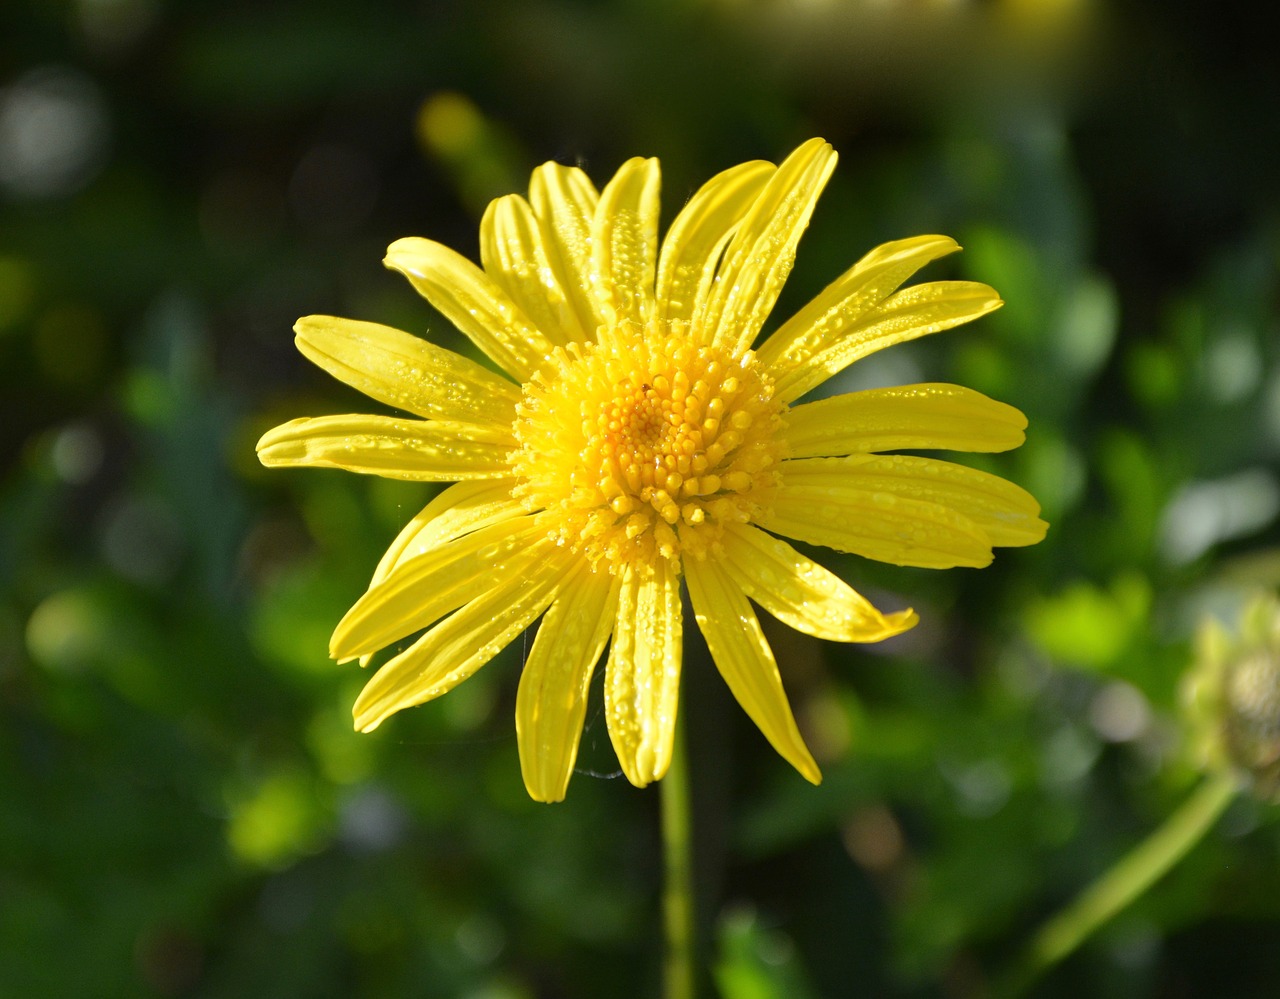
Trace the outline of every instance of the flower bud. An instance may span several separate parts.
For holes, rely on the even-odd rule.
[[[1238,636],[1230,635],[1217,621],[1208,620],[1199,628],[1195,664],[1183,683],[1183,695],[1193,732],[1192,749],[1198,765],[1206,769],[1233,769],[1246,778],[1257,795],[1280,803],[1280,599],[1266,593],[1252,600],[1242,612]]]

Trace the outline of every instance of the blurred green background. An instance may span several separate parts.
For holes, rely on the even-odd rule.
[[[706,958],[725,997],[981,996],[1034,927],[1164,819],[1196,786],[1176,691],[1201,614],[1231,616],[1249,589],[1280,587],[1279,62],[1244,7],[1184,2],[728,0],[542,4],[512,0],[5,0],[0,28],[0,996],[624,998],[657,994],[660,950],[657,795],[619,780],[599,709],[590,712],[577,774],[564,805],[534,805],[521,786],[512,719],[521,642],[451,695],[358,737],[349,718],[361,671],[326,659],[327,634],[430,489],[327,471],[265,472],[252,455],[257,435],[283,418],[370,408],[294,353],[290,326],[299,315],[325,312],[393,324],[456,346],[457,336],[379,260],[391,239],[423,234],[476,256],[476,221],[489,197],[524,189],[530,168],[549,158],[583,164],[599,183],[632,154],[662,157],[666,220],[704,178],[745,158],[779,159],[809,135],[824,135],[842,154],[775,316],[784,317],[879,241],[933,231],[955,235],[967,251],[927,273],[991,282],[1009,304],[981,323],[872,356],[838,379],[833,390],[924,380],[958,380],[1023,408],[1032,426],[1022,450],[978,461],[1034,491],[1053,529],[1038,548],[1001,552],[990,570],[934,573],[824,555],[822,560],[874,598],[921,611],[916,631],[875,648],[845,648],[772,629],[783,675],[827,780],[815,790],[774,755],[694,647],[686,678]],[[1040,984],[1038,996],[1280,996],[1280,829],[1275,808],[1242,796],[1184,864]]]

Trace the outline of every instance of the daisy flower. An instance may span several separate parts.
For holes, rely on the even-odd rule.
[[[923,235],[876,247],[755,347],[837,155],[826,142],[814,138],[780,163],[747,162],[717,174],[688,200],[659,244],[659,165],[656,159],[629,159],[599,193],[582,170],[548,162],[533,172],[528,199],[513,194],[491,202],[480,225],[480,266],[428,238],[397,239],[384,259],[490,359],[488,367],[404,332],[372,323],[324,316],[303,317],[295,328],[300,352],[337,378],[404,415],[342,415],[297,419],[267,432],[257,447],[264,465],[331,467],[407,480],[452,482],[402,530],[378,565],[369,588],[337,625],[329,650],[338,661],[360,660],[422,631],[376,671],[353,706],[356,728],[370,732],[396,711],[437,698],[465,680],[541,616],[518,686],[516,725],[523,781],[536,800],[563,799],[575,762],[592,674],[607,645],[603,698],[608,731],[625,776],[639,787],[663,777],[671,760],[682,660],[682,581],[714,662],[736,699],[778,752],[812,783],[821,775],[797,727],[753,602],[798,631],[838,642],[875,642],[912,627],[913,611],[886,613],[782,539],[789,538],[900,565],[940,568],[989,564],[993,547],[1035,544],[1047,529],[1030,494],[1001,478],[947,461],[885,452],[928,448],[997,453],[1022,443],[1026,421],[1020,411],[960,386],[933,383],[864,391],[808,402],[798,400],[848,365],[880,348],[969,322],[1001,306],[995,290],[967,280],[899,286],[923,265],[960,248],[947,236]]]

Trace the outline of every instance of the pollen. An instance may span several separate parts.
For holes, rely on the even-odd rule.
[[[513,431],[520,447],[510,458],[518,481],[514,494],[532,511],[543,510],[557,543],[583,553],[596,566],[617,574],[626,566],[648,573],[658,557],[680,564],[682,558],[718,556],[725,525],[752,521],[767,509],[779,481],[784,405],[774,400],[772,383],[749,350],[737,355],[690,338],[685,324],[654,321],[643,327],[632,324],[601,330],[598,341],[556,348],[541,371],[526,385]]]

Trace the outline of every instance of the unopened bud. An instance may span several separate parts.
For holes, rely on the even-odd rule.
[[[1184,683],[1183,696],[1194,731],[1193,749],[1198,764],[1208,769],[1232,768],[1247,778],[1258,796],[1280,801],[1280,600],[1271,594],[1254,599],[1242,614],[1238,636],[1231,635],[1215,621],[1207,621],[1198,632],[1196,662]]]

